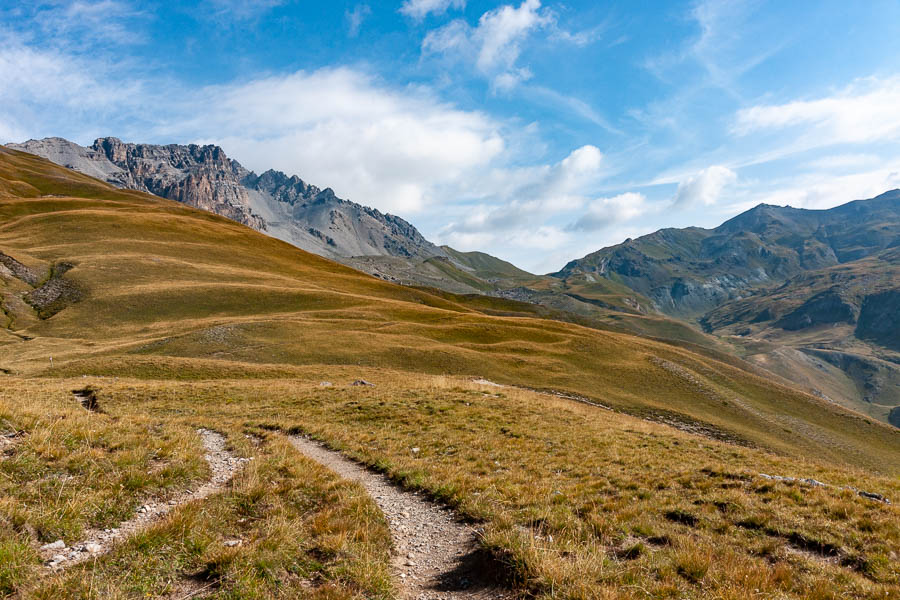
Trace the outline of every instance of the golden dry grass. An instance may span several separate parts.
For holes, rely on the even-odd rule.
[[[178,598],[191,591],[203,590],[202,597],[253,598],[301,597],[318,598],[388,598],[392,592],[388,566],[390,538],[384,518],[360,486],[339,480],[333,473],[298,455],[283,437],[264,432],[249,438],[239,420],[171,414],[162,419],[145,414],[139,403],[125,410],[100,398],[105,415],[83,410],[67,391],[81,380],[59,383],[9,382],[0,396],[0,421],[22,433],[0,463],[0,595],[24,598]],[[149,500],[164,501],[173,493],[197,484],[207,476],[202,447],[194,430],[199,426],[213,427],[227,434],[233,452],[252,458],[221,494],[181,506],[149,528],[135,534],[106,554],[57,574],[44,569],[37,551],[40,544],[59,539],[76,543],[86,527],[113,527],[133,517],[138,506]],[[242,540],[239,547],[227,547],[225,540]]]
[[[311,366],[291,379],[175,382],[95,380],[103,403],[119,414],[134,411],[158,419],[179,418],[240,424],[246,431],[270,434],[303,430],[386,473],[407,487],[424,490],[484,526],[484,545],[506,564],[518,590],[537,597],[556,598],[893,598],[900,590],[896,559],[900,550],[900,513],[896,506],[869,500],[839,486],[850,486],[900,498],[900,481],[850,469],[839,469],[815,460],[791,459],[690,434],[628,416],[529,391],[478,385],[461,379]],[[759,473],[815,478],[837,487],[824,488],[764,480]],[[348,385],[358,375],[377,383],[374,389]],[[336,383],[331,387],[320,387],[322,378]]]

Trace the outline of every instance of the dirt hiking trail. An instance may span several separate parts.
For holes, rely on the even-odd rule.
[[[249,459],[234,457],[226,448],[226,439],[222,434],[201,428],[198,432],[202,438],[206,452],[204,456],[209,465],[212,476],[200,487],[193,491],[187,491],[167,502],[150,502],[140,507],[133,518],[120,524],[117,528],[101,530],[89,530],[84,540],[67,548],[62,540],[41,546],[40,552],[46,561],[47,569],[56,570],[70,567],[108,552],[116,542],[126,538],[132,534],[147,527],[174,509],[186,503],[203,499],[224,489],[240,465]]]
[[[460,522],[452,512],[435,504],[419,494],[405,491],[392,483],[383,475],[375,473],[314,441],[304,436],[291,436],[291,442],[301,453],[333,471],[341,477],[361,484],[386,516],[395,546],[393,564],[400,596],[405,600],[449,600],[511,598],[511,594],[494,584],[498,574],[496,564],[481,551],[475,529]]]

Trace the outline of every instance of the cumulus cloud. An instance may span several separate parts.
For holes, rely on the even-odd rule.
[[[804,127],[804,148],[844,143],[868,143],[885,140],[895,140],[900,133],[900,113],[897,109],[900,104],[900,76],[888,79],[870,78],[858,81],[834,95],[812,100],[800,100],[781,104],[759,105],[743,109],[738,112],[733,129],[735,133],[742,136],[761,131],[776,131],[799,127]]]
[[[417,20],[421,20],[431,13],[439,15],[443,14],[450,8],[461,9],[465,8],[466,0],[405,0],[398,12]]]
[[[717,203],[724,189],[737,180],[737,175],[729,168],[718,165],[714,165],[681,182],[678,186],[673,204],[680,207],[709,206]]]
[[[482,75],[489,78],[496,89],[506,90],[531,77],[530,71],[516,64],[521,53],[523,44],[533,32],[555,24],[555,16],[547,9],[542,9],[540,0],[525,0],[518,6],[504,5],[483,14],[479,19],[478,26],[472,27],[463,20],[456,20],[428,33],[422,44],[423,54],[447,54],[470,61]]]
[[[393,89],[366,74],[346,67],[267,78],[241,84],[208,88],[199,94],[185,113],[197,116],[175,123],[173,130],[187,131],[220,144],[256,169],[273,167],[333,186],[339,195],[389,211],[416,212],[428,205],[437,186],[450,184],[497,158],[506,147],[498,125],[483,113],[459,110],[434,98],[427,90],[413,88]]]
[[[567,228],[570,231],[592,232],[601,230],[615,224],[635,218],[644,214],[648,209],[645,196],[639,193],[629,192],[612,197],[596,199],[590,202],[585,213]]]
[[[478,183],[485,189],[488,201],[469,208],[465,217],[451,222],[441,232],[442,236],[459,238],[462,234],[479,234],[483,237],[501,236],[505,238],[521,234],[523,230],[534,227],[534,223],[541,223],[548,216],[580,208],[585,202],[585,191],[602,176],[602,153],[594,146],[587,145],[573,151],[565,158],[556,164],[514,169],[497,169]]]

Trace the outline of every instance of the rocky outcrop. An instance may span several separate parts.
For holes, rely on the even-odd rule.
[[[856,320],[857,307],[846,301],[837,293],[833,291],[826,291],[812,297],[795,310],[789,313],[776,322],[776,326],[789,331],[794,331],[824,324],[845,323],[853,324]]]
[[[895,406],[890,412],[888,418],[888,422],[896,427],[900,428],[900,406]]]
[[[296,176],[290,177],[281,172],[270,170],[258,176],[252,172],[242,180],[243,185],[252,191],[251,202],[257,211],[265,215],[270,227],[269,233],[311,251],[320,248],[320,254],[338,257],[387,256],[422,259],[434,256],[445,256],[444,251],[427,240],[409,223],[396,216],[338,198],[330,188],[321,189],[305,182]]]
[[[856,336],[861,339],[869,340],[891,349],[900,351],[900,288],[866,296],[862,304],[856,329]]]
[[[434,256],[445,256],[444,251],[428,241],[410,224],[401,218],[339,198],[330,188],[321,189],[294,176],[271,170],[258,175],[228,157],[220,147],[211,145],[158,145],[125,143],[115,137],[99,138],[88,148],[60,138],[46,138],[8,146],[42,156],[56,163],[105,181],[115,186],[147,192],[221,215],[314,253],[345,262],[351,257],[370,256],[385,256],[422,259]]]

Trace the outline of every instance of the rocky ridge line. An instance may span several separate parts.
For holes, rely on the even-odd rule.
[[[398,217],[337,197],[332,189],[316,187],[298,178],[272,169],[258,175],[227,156],[222,148],[212,145],[161,145],[126,143],[114,137],[103,137],[86,148],[62,138],[48,138],[6,145],[10,148],[38,155],[55,163],[107,182],[117,187],[146,192],[223,216],[319,255],[345,262],[352,257],[374,256],[424,259],[433,256],[445,256],[445,252],[427,240],[409,223]]]

